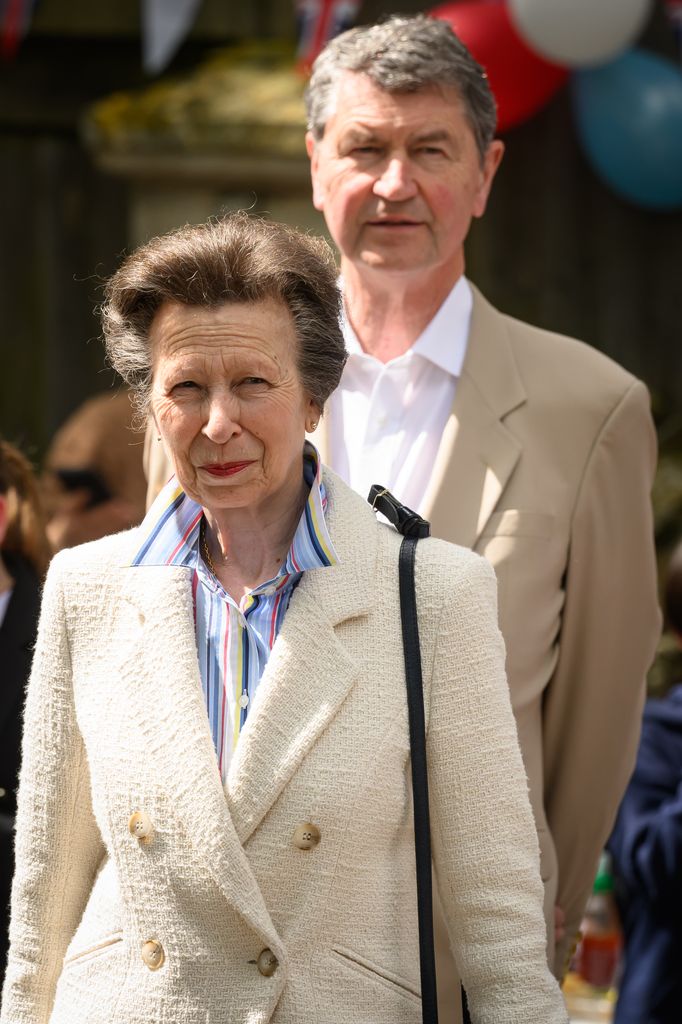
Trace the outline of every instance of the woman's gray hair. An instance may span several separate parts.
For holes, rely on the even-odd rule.
[[[327,121],[333,113],[339,78],[346,72],[359,72],[367,75],[376,85],[390,93],[409,93],[428,87],[455,87],[462,101],[467,118],[473,131],[481,160],[494,136],[497,122],[495,101],[485,72],[445,21],[425,15],[407,16],[396,15],[380,23],[353,28],[332,39],[316,59],[306,93],[308,126],[316,142],[322,138]]]
[[[148,413],[152,379],[152,366],[149,333],[153,318],[166,300],[192,306],[214,307],[227,302],[249,303],[269,298],[281,301],[291,313],[298,342],[298,366],[303,386],[322,411],[331,392],[337,387],[347,355],[340,325],[341,300],[337,282],[338,273],[331,249],[323,239],[307,236],[288,226],[238,212],[200,224],[186,226],[151,240],[130,254],[105,286],[105,299],[101,311],[105,345],[111,365],[133,389],[138,412],[143,419]]]

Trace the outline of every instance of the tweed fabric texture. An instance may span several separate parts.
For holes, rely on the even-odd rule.
[[[294,594],[234,755],[226,783],[221,783],[203,698],[195,644],[189,569],[177,567],[126,568],[140,539],[135,531],[60,553],[50,569],[26,711],[24,759],[20,786],[10,954],[0,1024],[399,1024],[418,1024],[421,1016],[408,731],[398,597],[398,535],[375,520],[366,503],[327,470],[328,526],[340,564],[305,576]],[[426,540],[417,549],[417,588],[424,669],[435,871],[453,946],[477,1024],[567,1024],[561,993],[547,966],[537,841],[504,673],[504,649],[497,626],[495,575],[481,557],[438,540]],[[147,813],[155,831],[144,844],[129,832],[128,820],[136,809]],[[304,852],[292,840],[301,822],[316,823],[322,841]],[[141,945],[152,938],[164,946],[164,964],[152,972],[141,959]],[[254,962],[265,947],[279,963],[271,977],[261,976]]]

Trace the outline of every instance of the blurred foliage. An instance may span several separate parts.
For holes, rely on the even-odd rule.
[[[115,93],[91,106],[83,124],[84,139],[93,149],[133,153],[162,152],[241,153],[299,157],[303,155],[302,139],[306,122],[303,98],[305,79],[297,70],[293,50],[289,43],[258,41],[216,50],[191,74],[175,78],[163,78],[146,89]]]
[[[665,583],[668,563],[673,550],[682,537],[682,412],[676,409],[668,410],[658,409],[654,401],[659,441],[659,462],[652,492],[660,587]],[[670,631],[664,631],[648,680],[649,692],[657,697],[663,695],[673,683],[682,681],[682,651]]]

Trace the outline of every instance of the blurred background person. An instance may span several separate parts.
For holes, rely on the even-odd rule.
[[[47,534],[54,551],[99,538],[139,524],[144,514],[146,485],[142,463],[142,435],[135,431],[129,390],[124,388],[91,397],[77,408],[56,433],[47,451],[42,478],[48,515]]]
[[[663,699],[649,699],[645,706],[641,739],[635,770],[621,805],[608,848],[612,856],[616,883],[615,891],[624,935],[624,963],[614,1024],[678,1024],[682,1019],[682,794],[682,683],[681,679]],[[665,587],[664,607],[668,626],[682,649],[682,544],[678,544],[671,559]]]
[[[38,487],[28,460],[13,446],[0,439],[0,903],[0,979],[4,974],[6,957],[10,889],[13,872],[13,837],[20,755],[21,720],[25,686],[29,674],[40,604],[40,582],[48,562],[43,513]]]

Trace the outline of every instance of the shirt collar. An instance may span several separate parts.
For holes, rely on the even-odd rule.
[[[184,492],[176,478],[172,477],[150,508],[139,529],[143,542],[130,565],[165,565],[196,566],[199,554],[200,525],[203,514],[203,508]],[[274,585],[278,588],[292,576],[308,570],[338,564],[338,558],[326,525],[325,513],[327,500],[322,475],[322,465],[318,450],[307,440],[304,446],[304,477],[310,488],[308,497],[284,563],[275,577],[257,588],[253,593],[261,593]]]
[[[421,356],[454,377],[460,376],[466,352],[473,302],[473,295],[469,283],[465,277],[461,276],[456,283],[430,322],[405,355],[397,358],[402,359],[412,354]],[[341,324],[349,357],[375,359],[363,351],[362,347],[346,315],[344,307]]]

